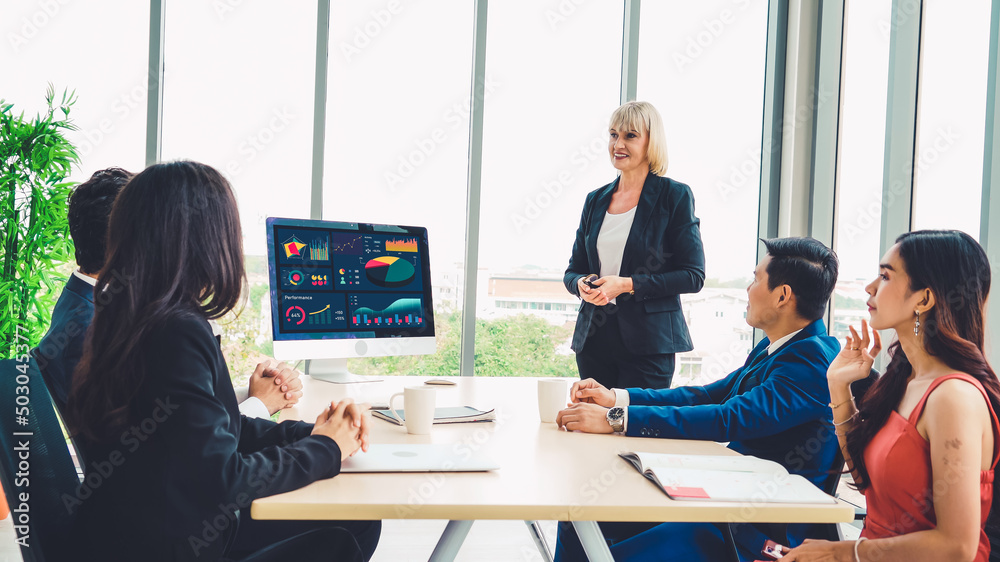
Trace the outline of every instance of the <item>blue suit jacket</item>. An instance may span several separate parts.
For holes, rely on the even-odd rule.
[[[37,361],[44,380],[60,412],[64,412],[71,385],[73,372],[82,355],[82,349],[85,335],[94,315],[94,286],[71,274],[53,310],[49,329],[34,352]]]
[[[634,295],[625,294],[618,296],[616,309],[623,342],[628,351],[637,355],[660,354],[690,351],[693,347],[680,303],[679,294],[699,292],[703,286],[705,262],[698,218],[694,214],[694,197],[688,185],[649,173],[645,181],[624,250],[619,275],[632,278]],[[564,284],[572,294],[579,296],[577,282],[580,277],[599,272],[601,265],[597,250],[597,239],[612,197],[619,184],[617,180],[588,194],[568,267],[564,276]],[[581,351],[595,324],[601,323],[605,308],[583,302],[579,311],[571,348],[577,352]]]
[[[729,448],[741,453],[775,461],[821,487],[830,475],[838,444],[833,431],[826,372],[829,365],[839,351],[839,342],[827,335],[823,320],[815,320],[771,355],[767,354],[768,338],[755,347],[744,366],[722,379],[706,386],[656,390],[629,389],[630,402],[627,431],[628,436],[696,439],[729,442]]]

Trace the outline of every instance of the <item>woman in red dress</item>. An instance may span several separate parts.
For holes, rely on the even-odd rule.
[[[866,287],[873,335],[863,321],[860,334],[852,327],[844,348],[827,370],[836,433],[857,487],[866,495],[868,517],[859,541],[806,541],[781,559],[787,561],[987,561],[991,550],[984,528],[993,500],[993,476],[998,457],[1000,433],[996,412],[1000,410],[1000,383],[984,356],[984,308],[992,276],[985,251],[973,238],[959,231],[918,231],[901,235],[881,260],[878,278]],[[877,330],[894,329],[898,339],[887,350],[891,359],[886,371],[856,405],[850,391],[850,382],[866,377],[882,346]]]

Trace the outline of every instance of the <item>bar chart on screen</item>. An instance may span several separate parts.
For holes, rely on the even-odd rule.
[[[421,299],[409,296],[401,296],[381,295],[377,297],[369,295],[350,295],[351,315],[350,320],[352,326],[378,327],[385,326],[417,327],[422,325],[424,320]]]
[[[414,253],[418,252],[417,238],[409,238],[407,239],[392,239],[386,240],[386,251],[395,252],[405,252]]]

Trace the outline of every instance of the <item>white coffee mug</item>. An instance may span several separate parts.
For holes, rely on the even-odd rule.
[[[538,403],[539,413],[541,421],[549,423],[555,422],[558,412],[566,407],[568,399],[568,392],[570,379],[562,378],[556,378],[552,379],[542,379],[538,380]]]
[[[435,403],[436,389],[428,386],[410,386],[404,388],[403,392],[396,393],[390,396],[388,403],[389,407],[389,414],[397,418],[394,404],[396,397],[403,397],[404,403],[404,421],[407,432],[411,434],[425,435],[430,433],[435,411]]]

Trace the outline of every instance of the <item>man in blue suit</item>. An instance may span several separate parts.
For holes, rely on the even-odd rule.
[[[837,279],[839,261],[833,251],[811,237],[763,240],[768,252],[756,267],[748,292],[747,322],[767,335],[752,351],[744,365],[724,378],[705,386],[653,390],[635,389],[608,389],[589,378],[574,384],[571,393],[572,404],[558,414],[557,423],[568,430],[596,433],[618,433],[630,436],[723,441],[736,452],[776,461],[820,487],[830,476],[838,446],[833,431],[826,372],[840,348],[836,339],[828,336],[822,319]],[[722,534],[711,524],[600,523],[616,560],[724,560]],[[752,525],[736,525],[735,539],[742,559],[755,559],[765,539]],[[560,524],[557,560],[586,560],[571,524]],[[789,528],[789,540],[796,544],[809,535],[809,525],[794,525]]]
[[[97,275],[104,263],[107,226],[113,204],[118,194],[133,175],[119,167],[96,171],[89,180],[77,186],[70,198],[68,216],[71,236],[74,242],[76,260],[79,268],[71,274],[53,310],[49,329],[34,352],[50,394],[60,410],[64,410],[71,387],[72,374],[82,355],[84,336],[94,316],[94,287]]]
[[[90,179],[75,188],[69,200],[68,219],[71,236],[74,242],[76,260],[79,268],[71,274],[53,310],[49,329],[33,353],[37,361],[44,380],[59,411],[65,411],[73,373],[82,355],[85,334],[94,316],[95,304],[94,288],[98,274],[105,262],[106,233],[114,201],[134,174],[120,168],[108,168],[94,173]],[[237,388],[241,413],[248,416],[267,418],[279,409],[293,405],[301,395],[302,384],[294,370],[284,365],[268,361],[258,365],[249,382],[249,389],[241,395]],[[117,285],[111,284],[108,291],[112,293]],[[116,283],[127,283],[127,280],[119,278]]]

